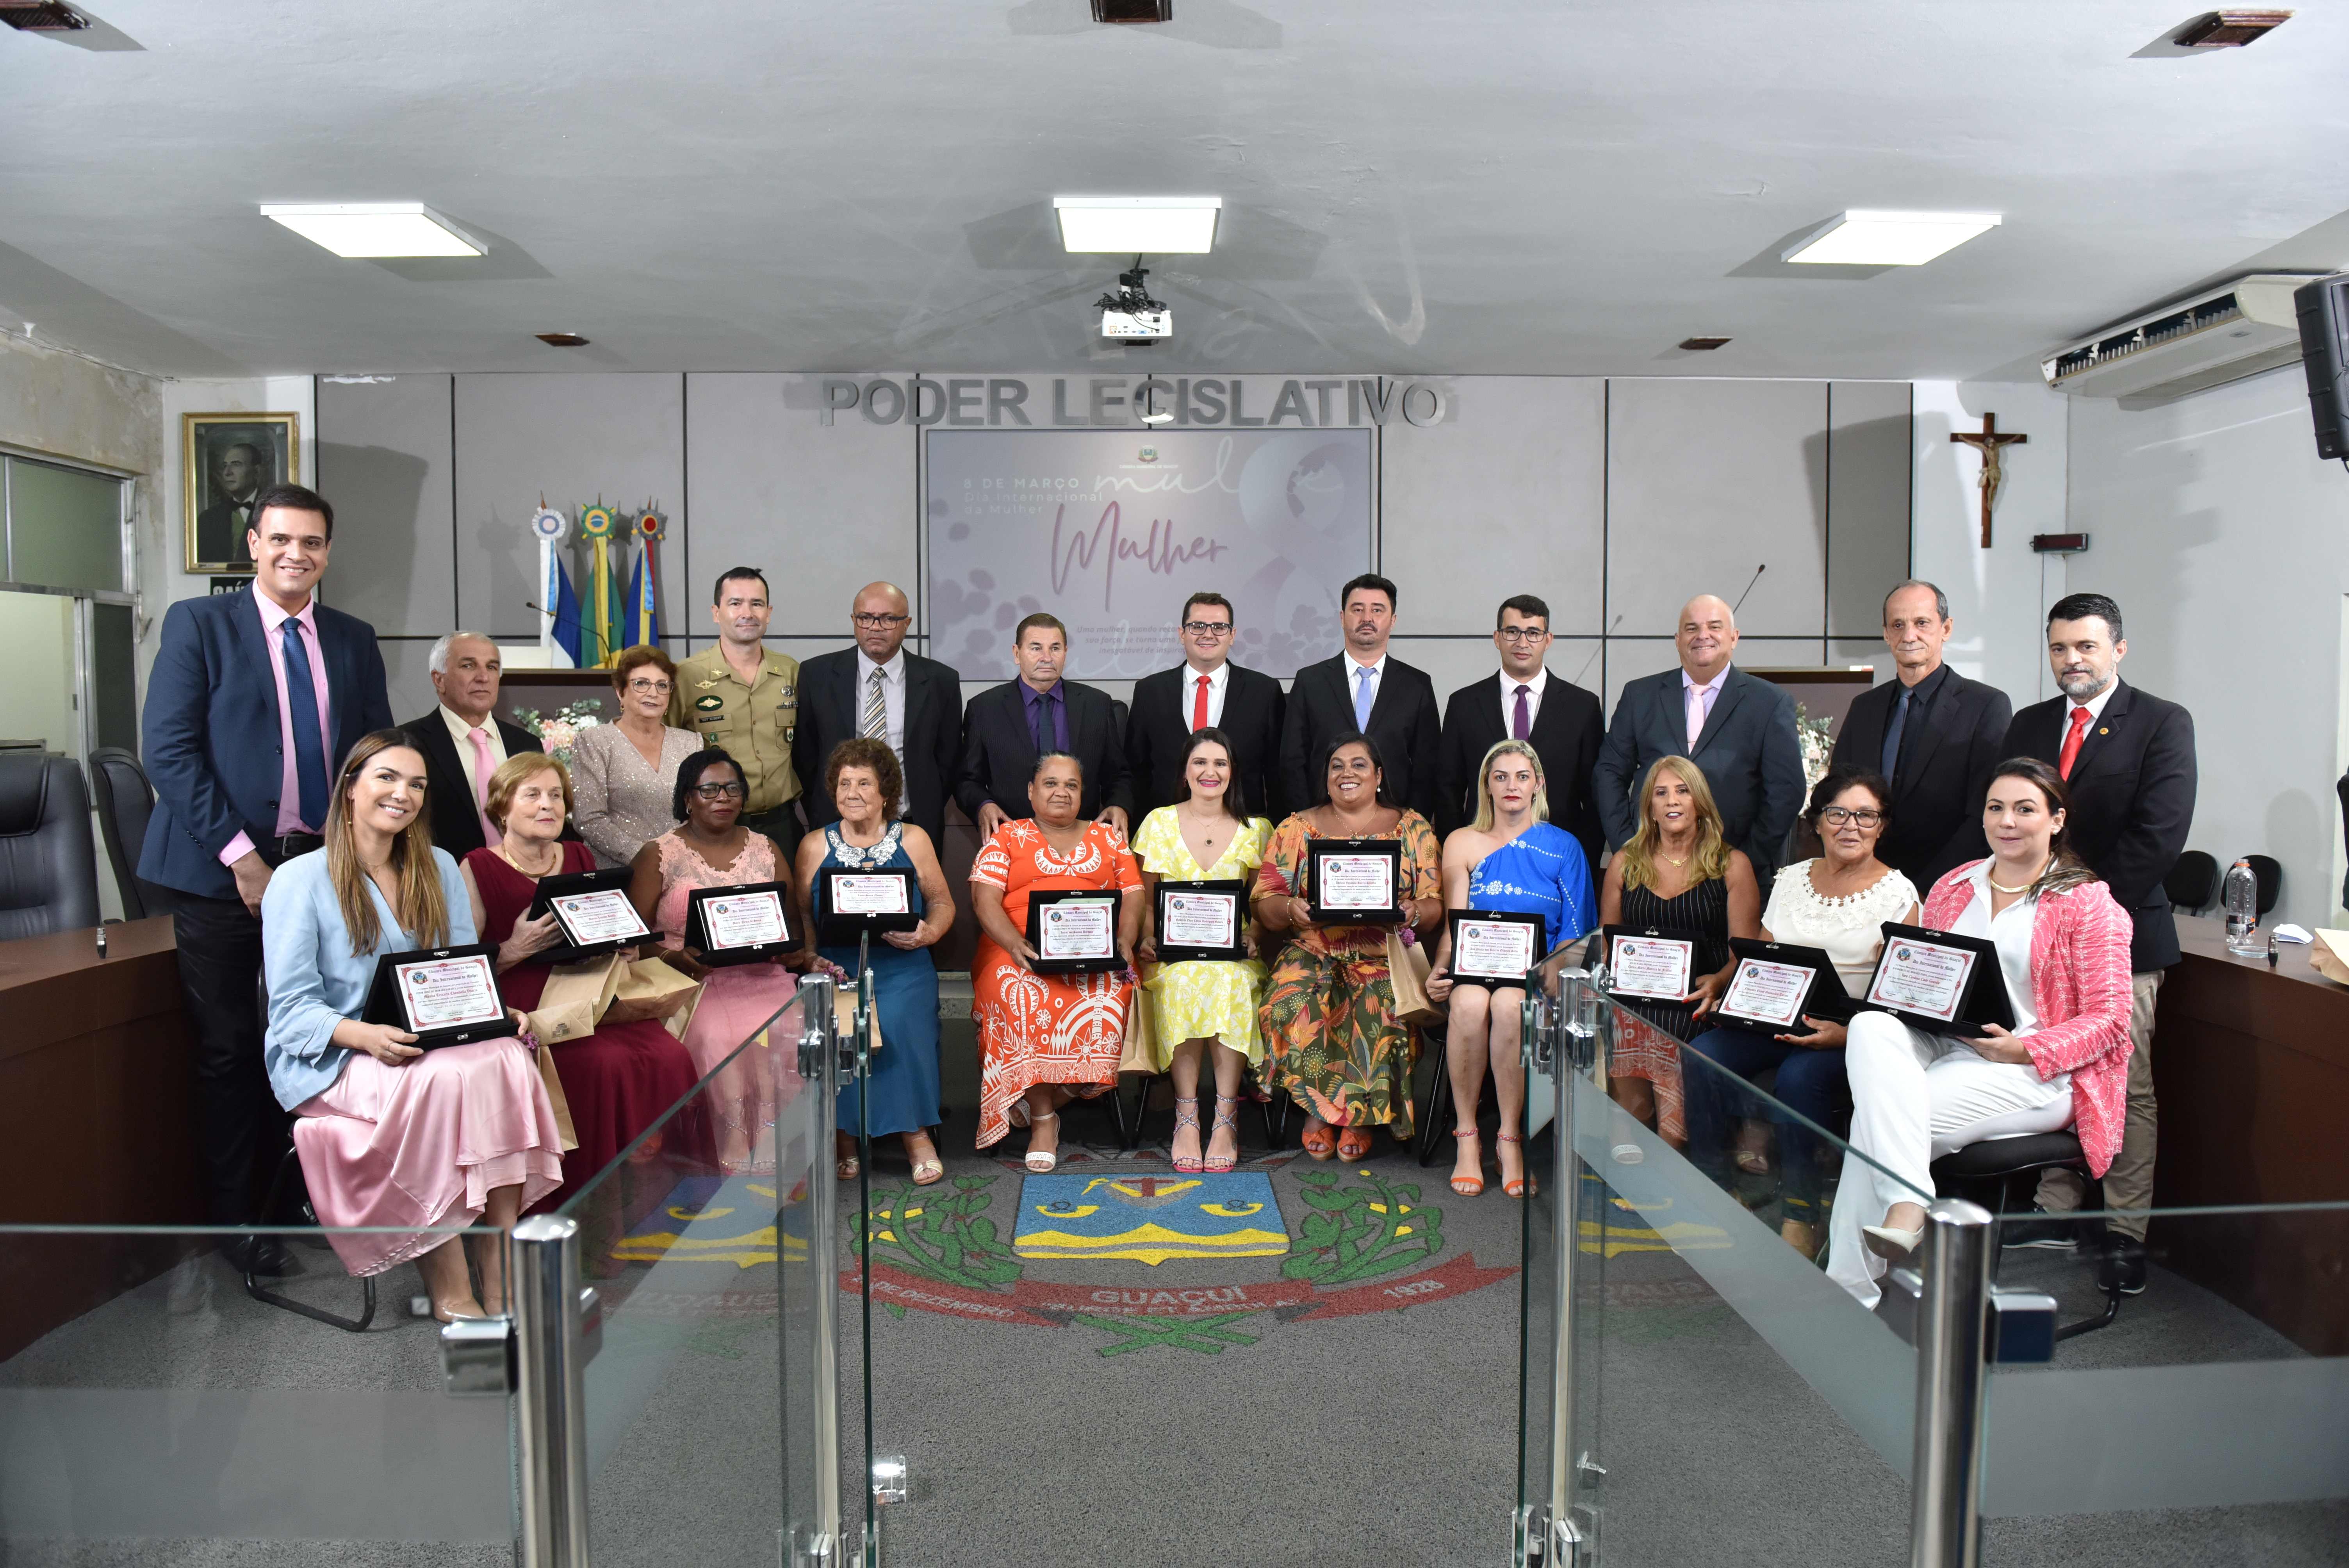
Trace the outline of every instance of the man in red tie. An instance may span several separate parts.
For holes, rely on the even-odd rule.
[[[434,844],[460,860],[473,848],[494,847],[500,835],[482,813],[488,780],[497,767],[516,752],[543,750],[542,744],[526,731],[494,716],[502,670],[498,646],[485,634],[458,630],[438,639],[428,655],[428,673],[440,699],[435,711],[400,726],[417,744],[428,765],[427,799]]]
[[[1279,818],[1269,797],[1285,710],[1285,696],[1276,678],[1231,664],[1228,657],[1237,639],[1237,617],[1229,601],[1220,593],[1201,592],[1185,602],[1177,629],[1185,664],[1139,679],[1134,685],[1125,740],[1129,774],[1140,795],[1134,820],[1187,797],[1183,758],[1190,736],[1202,727],[1219,727],[1231,737],[1237,781],[1249,814]]]
[[[2156,996],[2165,971],[2181,957],[2163,880],[2185,848],[2197,797],[2197,765],[2192,718],[2184,707],[2127,685],[2116,673],[2127,649],[2119,606],[2106,595],[2081,593],[2061,599],[2049,612],[2047,637],[2051,668],[2062,696],[2017,711],[2006,735],[2004,754],[2052,760],[2066,780],[2072,802],[2065,825],[2074,847],[2133,918],[2131,1051],[2124,1144],[2104,1180],[2103,1203],[2108,1210],[2146,1209],[2152,1203],[2156,1143],[2156,1106],[2150,1061]],[[2144,1289],[2143,1217],[2112,1221],[2106,1236],[2105,1276],[2131,1295]],[[2072,1171],[2051,1171],[2040,1183],[2039,1206],[2053,1215],[2080,1207],[2085,1186]],[[2024,1222],[2003,1228],[2006,1244],[2063,1247],[2076,1244],[2076,1233],[2064,1224]]]

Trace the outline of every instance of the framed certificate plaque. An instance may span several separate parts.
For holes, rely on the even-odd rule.
[[[1609,994],[1617,996],[1679,1003],[1685,999],[1691,987],[1696,949],[1702,938],[1697,933],[1663,928],[1609,925],[1601,928],[1606,943]]]
[[[1730,945],[1737,964],[1716,1009],[1726,1019],[1774,1032],[1810,1033],[1801,1020],[1806,1015],[1838,1020],[1849,1017],[1854,1006],[1828,954],[1817,948],[1732,937]]]
[[[1989,1025],[2012,1030],[2015,1021],[1994,945],[1986,940],[1886,921],[1882,926],[1885,945],[1860,1006],[1890,1012],[1913,1026],[1928,1032],[1970,1037],[1982,1036]]]
[[[823,869],[820,931],[823,941],[851,945],[867,933],[916,930],[922,921],[916,910],[916,877],[910,867],[857,870],[834,866]]]
[[[626,894],[633,872],[625,866],[554,875],[540,879],[526,917],[533,920],[552,912],[555,916],[563,937],[556,946],[532,956],[533,963],[567,964],[651,940],[652,936]]]
[[[1525,985],[1529,973],[1543,956],[1544,920],[1539,914],[1526,912],[1491,912],[1470,909],[1447,912],[1452,954],[1449,972],[1455,982],[1493,988]]]
[[[1400,894],[1402,846],[1399,839],[1312,839],[1307,844],[1307,917],[1309,924],[1399,924],[1407,922]]]
[[[426,1049],[510,1037],[514,1033],[496,985],[494,944],[480,944],[387,954],[380,956],[361,1017],[364,1022],[388,1026],[416,1036],[415,1045]]]
[[[1039,955],[1033,966],[1040,974],[1113,973],[1126,968],[1126,962],[1116,948],[1120,893],[1089,889],[1064,889],[1030,892],[1027,924],[1028,942]]]
[[[690,891],[684,945],[696,953],[703,965],[717,967],[760,962],[800,947],[798,936],[788,924],[789,885],[779,881],[725,887],[696,888]]]
[[[1194,961],[1235,961],[1246,958],[1246,882],[1237,879],[1214,881],[1167,881],[1157,884],[1155,951],[1161,963]]]

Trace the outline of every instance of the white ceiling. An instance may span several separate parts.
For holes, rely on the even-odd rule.
[[[1921,377],[2025,374],[2040,351],[2206,280],[2253,266],[2349,266],[2349,0],[2302,0],[2297,17],[2249,48],[2139,56],[2197,9],[2193,0],[1176,0],[1172,26],[1096,26],[1083,0],[91,0],[107,28],[75,44],[0,30],[0,317],[97,356],[175,376],[424,369],[967,369],[1092,363],[1089,305],[1117,265],[1058,251],[1048,202],[1055,193],[1220,194],[1225,225],[1212,256],[1168,258],[1151,282],[1174,309],[1176,342],[1128,361],[1158,368]],[[493,243],[481,260],[342,261],[255,214],[259,201],[423,200]],[[1870,273],[1778,263],[1782,245],[1847,206],[2000,211],[2005,224],[1926,267]],[[1736,340],[1712,356],[1671,347],[1696,333]],[[547,348],[533,332],[576,329],[592,347]]]

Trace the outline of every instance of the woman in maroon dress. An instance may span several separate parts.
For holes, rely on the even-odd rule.
[[[461,863],[481,941],[500,944],[496,963],[502,996],[509,1006],[529,1013],[538,1007],[551,967],[525,961],[560,940],[554,915],[523,919],[542,876],[595,870],[594,853],[582,842],[559,839],[573,801],[570,779],[562,761],[536,752],[511,757],[494,771],[485,790],[486,816],[503,834],[498,845],[471,851]],[[579,1144],[563,1156],[564,1185],[534,1207],[550,1212],[574,1195],[695,1085],[698,1077],[685,1046],[657,1020],[598,1024],[590,1036],[550,1045]]]

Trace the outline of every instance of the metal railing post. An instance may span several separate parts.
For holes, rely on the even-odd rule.
[[[814,1144],[811,1151],[809,1265],[814,1272],[812,1294],[813,1354],[809,1374],[815,1395],[815,1430],[812,1439],[815,1475],[816,1539],[807,1544],[803,1560],[810,1564],[842,1562],[839,1408],[837,1373],[838,1293],[833,1263],[836,1256],[836,1181],[833,1147],[841,1070],[833,981],[830,975],[812,975],[802,980],[800,995],[805,998],[800,1070],[816,1097]]]
[[[1979,1568],[1981,1548],[1980,1513],[1993,1218],[1986,1210],[1961,1200],[1940,1199],[1929,1207],[1922,1247],[1923,1282],[1917,1336],[1918,1371],[1912,1477],[1912,1568]]]
[[[512,1299],[516,1345],[523,1568],[587,1568],[589,1554],[579,1229],[574,1221],[540,1214],[522,1220],[512,1232]]]

